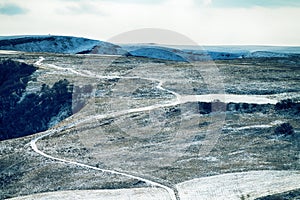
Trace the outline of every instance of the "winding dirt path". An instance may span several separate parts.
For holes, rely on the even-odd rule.
[[[218,96],[207,96],[200,95],[182,96],[172,91],[163,88],[163,81],[155,79],[145,78],[147,80],[154,81],[158,83],[156,87],[161,90],[169,92],[175,96],[174,100],[170,103],[153,105],[144,107],[126,110],[108,114],[96,115],[85,118],[61,127],[48,130],[42,133],[42,135],[32,140],[30,144],[34,151],[44,157],[69,164],[78,166],[94,170],[122,176],[142,181],[155,188],[129,189],[133,191],[154,190],[162,195],[160,199],[182,200],[203,199],[238,199],[248,197],[245,199],[254,199],[254,197],[281,192],[292,189],[300,188],[300,176],[299,172],[280,171],[263,171],[228,174],[191,180],[180,184],[173,188],[142,177],[132,175],[128,173],[119,172],[114,170],[104,169],[73,161],[55,157],[47,154],[38,149],[37,142],[44,138],[67,129],[89,121],[102,119],[119,116],[126,114],[145,111],[149,111],[154,109],[177,105],[187,102],[210,101]],[[101,76],[79,72],[73,69],[67,69],[72,73],[81,76],[104,78],[125,78],[129,79],[138,77]],[[108,196],[104,199],[122,199],[121,197],[123,192],[128,192],[126,188],[125,190],[113,190],[117,193],[111,193],[112,197]],[[92,192],[87,192],[93,195],[108,195],[110,191],[103,190],[99,191],[96,190]],[[268,102],[274,103],[272,100],[264,98],[258,98],[252,97],[251,101]],[[46,60],[42,57],[34,64],[38,65],[42,65],[42,61]],[[59,70],[67,70],[54,65],[48,65],[48,67],[55,68]],[[69,195],[68,191],[58,192],[59,195]],[[267,176],[272,178],[268,182],[263,178]],[[162,190],[167,192],[168,198],[164,196]],[[154,195],[146,199],[156,199],[156,195]],[[82,193],[78,192],[78,196],[83,195],[88,193]],[[44,193],[50,196],[57,193]],[[135,199],[144,198],[143,196],[137,196]],[[235,99],[231,97],[227,99]]]
[[[55,157],[47,154],[38,149],[36,143],[40,140],[46,137],[56,133],[75,126],[87,121],[94,119],[102,119],[106,118],[110,116],[122,115],[123,114],[144,111],[150,110],[156,108],[156,106],[148,106],[150,107],[146,107],[138,109],[133,109],[126,111],[119,112],[110,114],[111,115],[101,115],[93,116],[89,118],[72,123],[57,129],[51,129],[47,131],[46,131],[40,136],[34,139],[30,142],[30,144],[33,150],[37,153],[47,158],[66,163],[95,170],[108,173],[122,176],[138,180],[144,182],[149,185],[149,186],[162,188],[168,192],[171,200],[178,200],[179,198],[176,194],[176,190],[165,185],[140,177],[132,175],[127,173],[119,172],[118,171],[99,168],[85,164],[68,160],[60,158]],[[45,59],[41,56],[40,60],[35,63],[37,65],[42,65],[42,63]],[[76,70],[72,70],[70,71],[78,75],[82,75],[81,73],[74,71]],[[53,65],[49,66],[53,68]],[[110,77],[105,77],[108,78],[112,78]]]

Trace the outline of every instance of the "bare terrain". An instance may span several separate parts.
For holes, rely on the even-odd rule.
[[[284,192],[300,190],[300,136],[299,110],[300,90],[300,57],[296,55],[286,58],[252,58],[186,63],[134,57],[89,55],[67,55],[44,53],[26,53],[0,52],[0,60],[9,59],[34,65],[37,69],[27,84],[24,96],[41,90],[43,83],[52,86],[57,82],[66,79],[72,87],[72,115],[62,120],[58,117],[52,119],[49,130],[24,137],[0,141],[0,198],[35,199],[53,199],[60,198],[69,199],[202,199],[253,199]],[[290,129],[277,128],[289,123]]]

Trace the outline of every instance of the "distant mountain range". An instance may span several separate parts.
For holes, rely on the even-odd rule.
[[[235,59],[243,58],[274,57],[288,57],[295,54],[300,54],[300,47],[252,46],[185,46],[172,45],[146,44],[128,44],[118,45],[107,42],[78,37],[66,36],[38,35],[34,36],[27,35],[29,36],[0,36],[0,50],[8,50],[28,52],[43,52],[69,54],[91,54],[114,55],[120,55],[142,57],[166,60],[185,62],[193,61]]]

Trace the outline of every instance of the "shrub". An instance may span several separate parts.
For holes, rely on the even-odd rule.
[[[277,110],[290,109],[294,107],[295,106],[295,102],[292,101],[294,100],[288,99],[284,99],[286,100],[282,100],[275,105],[275,109]]]
[[[294,115],[298,116],[300,113],[300,102],[295,100],[290,99],[286,99],[279,102],[275,105],[275,110],[280,113],[283,114],[287,114]]]
[[[284,123],[280,125],[281,126],[276,127],[274,133],[279,135],[283,135],[282,134],[286,136],[293,135],[294,135],[294,130],[292,126],[288,123]]]
[[[198,102],[199,108],[200,115],[201,114],[208,114],[212,112],[212,103],[204,102]]]

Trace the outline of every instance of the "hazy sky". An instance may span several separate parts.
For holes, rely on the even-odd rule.
[[[288,45],[295,45],[300,46],[300,0],[0,0],[0,25],[1,23],[0,35],[48,34],[59,35],[70,35],[79,36],[102,40],[107,40],[114,36],[127,31],[144,28],[159,28],[166,29],[180,33],[188,37],[196,42],[200,45],[233,44]]]

